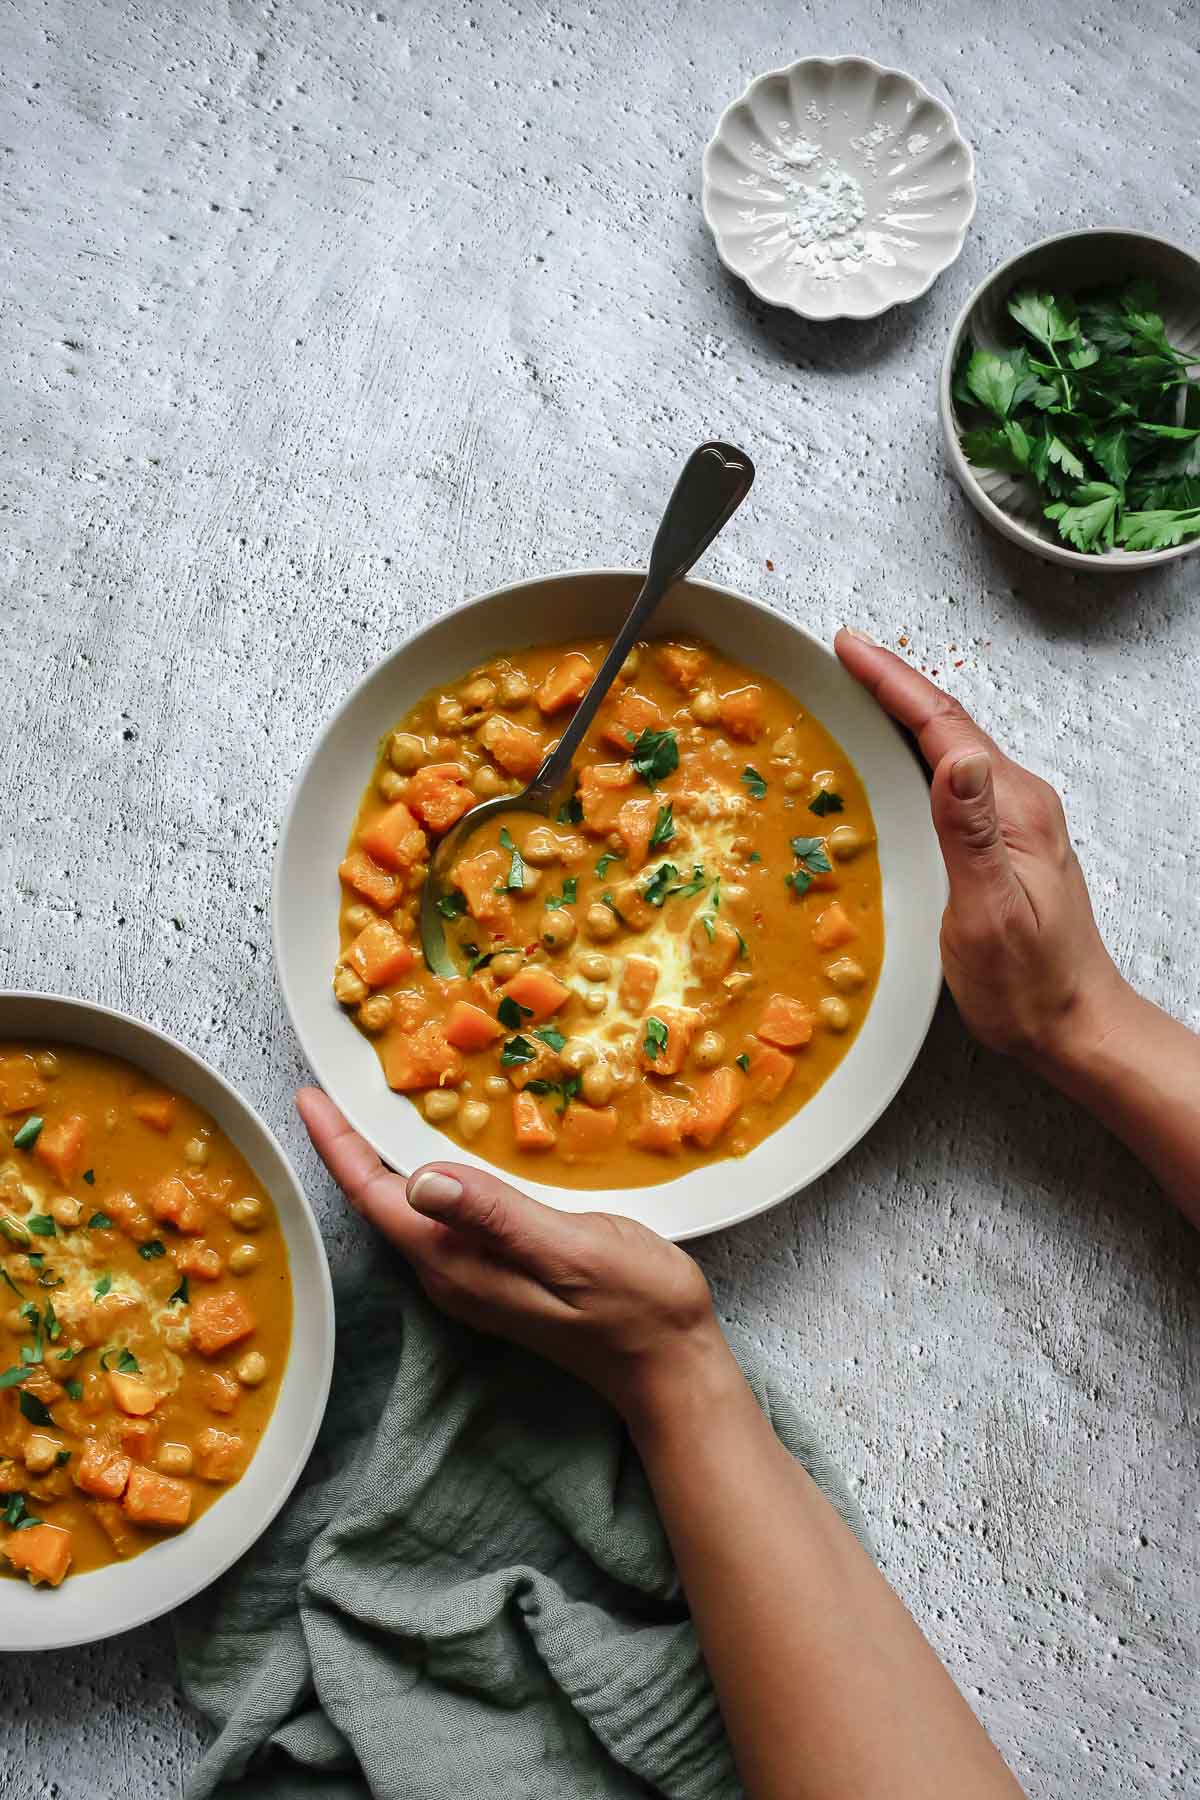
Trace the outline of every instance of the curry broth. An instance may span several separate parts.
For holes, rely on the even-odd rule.
[[[0,1211],[0,1364],[13,1384],[0,1393],[1,1567],[57,1584],[54,1564],[67,1546],[26,1524],[31,1516],[69,1536],[70,1574],[132,1556],[205,1512],[245,1471],[271,1416],[288,1354],[292,1301],[286,1247],[270,1202],[245,1160],[206,1114],[184,1097],[158,1089],[141,1071],[113,1057],[69,1045],[37,1046],[0,1044]],[[33,1547],[38,1569],[20,1566]]]
[[[701,643],[640,645],[575,760],[577,773],[598,764],[624,783],[640,719],[655,715],[676,741],[679,765],[650,784],[640,777],[614,790],[614,800],[646,799],[642,820],[668,806],[672,835],[644,852],[615,831],[604,796],[579,820],[577,803],[556,822],[512,814],[503,821],[531,885],[503,892],[489,918],[488,881],[469,880],[476,899],[445,927],[466,965],[493,952],[468,981],[440,982],[420,959],[416,915],[426,856],[437,835],[420,811],[437,771],[456,768],[457,807],[524,786],[571,711],[537,704],[569,668],[596,669],[608,643],[591,638],[499,657],[421,698],[384,742],[342,866],[341,951],[334,990],[373,1039],[391,1085],[408,1091],[446,1135],[506,1170],[580,1188],[658,1183],[716,1158],[742,1155],[806,1103],[843,1059],[869,1007],[883,958],[883,909],[874,824],[864,788],[843,749],[785,689]],[[545,1020],[537,1003],[484,1049],[454,1052],[446,1067],[414,1072],[410,1059],[414,1033],[436,1029],[458,1001],[494,1020],[516,966],[547,970],[571,991]],[[683,1128],[681,1141],[645,1125],[648,1091],[695,1110],[715,1069],[732,1118],[708,1142],[691,1135],[686,1113],[662,1107]],[[646,1020],[675,1005],[695,1015],[682,1065],[672,1076],[658,1073],[644,1051]],[[382,916],[417,959],[391,980],[363,981],[357,971],[379,974],[355,949],[355,939]],[[774,995],[798,1002],[811,1021],[811,1036],[783,1050],[762,1045],[764,1009]],[[470,839],[455,867],[477,863],[503,889],[512,871],[497,822]],[[399,846],[391,897],[377,883],[378,865],[362,844],[396,848],[396,817],[408,808],[425,841]],[[532,1079],[545,1129],[542,1147],[521,1148],[514,1133],[514,1098]],[[622,1000],[629,958],[656,963],[657,991],[645,1007]],[[635,905],[630,884],[645,886],[666,861],[677,870],[658,906]],[[716,931],[732,950],[731,927],[739,943],[733,964],[697,982]],[[847,933],[836,947],[822,951],[813,940],[835,901]],[[605,1115],[603,1143],[575,1131],[576,1110],[589,1105]],[[534,1050],[532,1065],[502,1067],[500,1059],[515,1037]],[[598,1060],[614,1074],[613,1091],[588,1073]],[[581,965],[598,954],[608,972],[592,980]],[[520,729],[508,739],[487,722],[498,715]],[[819,840],[816,855],[797,856],[792,840]],[[572,1067],[581,1043],[596,1052],[588,1066]]]

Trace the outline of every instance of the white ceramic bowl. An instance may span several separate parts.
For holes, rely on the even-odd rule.
[[[1045,503],[1034,483],[1001,471],[978,468],[966,459],[959,440],[959,420],[952,390],[956,365],[967,338],[978,348],[996,349],[1020,338],[1004,310],[1012,289],[1029,281],[1044,289],[1073,292],[1137,277],[1152,279],[1160,292],[1160,308],[1170,339],[1200,364],[1200,260],[1174,245],[1145,233],[1124,229],[1096,228],[1069,232],[1046,239],[1004,262],[975,289],[964,305],[950,333],[939,377],[938,408],[948,459],[964,492],[987,522],[1014,543],[1054,563],[1094,573],[1127,573],[1173,561],[1200,550],[1200,537],[1159,551],[1129,551],[1118,547],[1095,554],[1077,551],[1064,542],[1042,511]]]
[[[941,982],[938,936],[946,888],[923,775],[897,730],[822,644],[765,607],[723,588],[688,580],[669,592],[650,627],[654,633],[685,629],[707,638],[751,669],[769,671],[830,729],[859,768],[875,813],[883,878],[887,949],[879,986],[865,1023],[841,1065],[807,1105],[742,1159],[715,1162],[653,1187],[569,1190],[540,1182],[534,1162],[523,1186],[537,1197],[567,1210],[604,1209],[637,1218],[667,1236],[683,1239],[727,1227],[774,1205],[813,1181],[851,1148],[889,1103],[912,1064],[927,1031]],[[643,577],[633,571],[605,570],[552,576],[496,590],[423,629],[374,668],[331,717],[302,770],[281,832],[273,883],[273,928],[280,983],[290,1016],[315,1076],[387,1163],[405,1173],[435,1157],[482,1163],[429,1125],[411,1102],[387,1089],[375,1051],[335,1005],[330,986],[338,948],[339,868],[381,738],[425,691],[499,652],[591,634],[611,634],[619,626]]]
[[[762,299],[814,319],[868,318],[923,294],[960,253],[975,207],[974,160],[950,110],[908,75],[861,57],[810,58],[760,76],[722,116],[702,158],[702,208],[722,262]]]
[[[0,993],[0,1038],[78,1044],[123,1058],[201,1106],[248,1161],[274,1202],[287,1247],[293,1294],[293,1336],[286,1372],[269,1425],[243,1478],[182,1533],[162,1540],[129,1562],[68,1578],[57,1591],[36,1590],[23,1581],[6,1579],[0,1589],[0,1652],[50,1650],[99,1640],[146,1623],[190,1599],[224,1572],[266,1530],[292,1489],[310,1453],[325,1408],[333,1361],[334,1317],[331,1284],[323,1245],[309,1205],[277,1140],[242,1098],[206,1063],[152,1027],[104,1007],[79,1000],[29,993]]]

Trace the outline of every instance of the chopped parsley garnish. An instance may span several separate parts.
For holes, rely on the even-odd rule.
[[[99,1277],[93,1288],[93,1299],[101,1299],[112,1290],[112,1277],[110,1273],[106,1272]]]
[[[761,854],[756,850],[749,855],[748,861],[752,864],[761,862],[762,860]]]
[[[140,1374],[140,1364],[129,1349],[110,1346],[99,1355],[99,1367],[106,1371],[114,1367],[112,1359],[116,1357],[115,1372],[123,1374]]]
[[[708,877],[701,865],[694,865],[691,877],[677,883],[670,889],[669,897],[680,897],[687,898],[699,892],[707,883]]]
[[[467,904],[464,894],[457,890],[452,890],[438,899],[436,903],[436,911],[445,918],[452,920],[462,916],[466,910]]]
[[[735,933],[739,947],[739,958],[747,958],[749,954],[748,946],[741,932],[735,928]]]
[[[185,1273],[181,1278],[179,1285],[168,1298],[168,1304],[178,1304],[185,1305],[189,1303],[189,1278]]]
[[[844,802],[841,795],[831,790],[822,789],[809,804],[808,810],[819,817],[823,817],[831,813],[841,813],[844,808]]]
[[[610,909],[617,919],[624,923],[624,919],[617,906],[611,890],[606,890],[600,895],[601,903]]]
[[[470,958],[467,970],[468,976],[472,975],[481,968],[490,964],[494,957],[506,950],[512,950],[514,946],[501,946],[493,950],[481,951],[473,944],[468,944],[463,946]]]
[[[52,1301],[47,1300],[44,1313],[44,1324],[46,1335],[51,1343],[57,1342],[61,1334],[61,1325],[54,1308]]]
[[[30,1238],[28,1230],[24,1223],[11,1214],[5,1213],[0,1215],[0,1232],[13,1243],[19,1246],[25,1246],[29,1244]]]
[[[0,1389],[7,1389],[17,1385],[25,1379],[29,1369],[24,1365],[12,1366],[0,1373]]]
[[[661,1051],[665,1049],[668,1043],[669,1031],[666,1024],[654,1016],[647,1016],[643,1046],[644,1053],[651,1062],[656,1061]]]
[[[44,1264],[45,1257],[43,1252],[26,1251],[26,1258],[30,1265],[35,1270],[41,1270]]]
[[[22,1387],[17,1395],[20,1412],[32,1424],[53,1426],[55,1422],[47,1406],[39,1399]]]
[[[113,1221],[110,1216],[101,1211],[96,1211],[87,1222],[86,1229],[112,1229]]]
[[[57,1453],[54,1467],[59,1468],[64,1467],[70,1460],[72,1452],[67,1449],[62,1449]]]
[[[545,905],[548,909],[555,910],[568,905],[574,905],[577,901],[578,880],[575,876],[564,877],[562,892],[558,895],[548,895],[545,900]]]
[[[14,1135],[12,1142],[15,1148],[30,1149],[35,1145],[45,1122],[42,1117],[37,1115],[31,1115]]]
[[[711,889],[707,908],[701,913],[700,918],[710,943],[715,940],[716,914],[720,906],[720,877],[714,880]]]
[[[676,866],[668,862],[662,864],[642,891],[642,898],[650,905],[661,908],[671,890],[671,884],[679,874]]]
[[[546,1045],[553,1053],[560,1053],[566,1045],[566,1037],[553,1026],[535,1028],[532,1035]]]
[[[537,1052],[528,1039],[520,1034],[507,1040],[501,1049],[499,1059],[502,1066],[514,1066],[526,1064],[535,1060]]]
[[[2,1516],[4,1524],[15,1530],[25,1529],[43,1522],[27,1512],[25,1498],[21,1492],[14,1492],[8,1495]]]
[[[0,1266],[0,1278],[9,1289],[20,1298],[21,1290],[9,1274],[6,1269]]]
[[[138,1253],[140,1257],[147,1261],[156,1259],[165,1255],[165,1244],[160,1240],[151,1240],[138,1246]]]
[[[506,995],[500,999],[497,1010],[497,1019],[508,1030],[519,1031],[525,1019],[533,1016],[533,1009],[524,1007],[512,997]]]
[[[556,814],[556,822],[563,825],[582,823],[583,816],[582,805],[577,792],[573,792],[569,798],[560,806]]]
[[[614,861],[622,860],[622,853],[610,851],[606,851],[598,859],[595,865],[595,873],[598,879],[603,880],[609,868]]]
[[[650,838],[648,849],[653,850],[669,844],[675,836],[675,828],[672,803],[668,803],[659,807],[655,825]]]
[[[791,887],[798,896],[802,896],[809,890],[815,875],[831,871],[832,865],[824,849],[823,841],[818,838],[795,837],[791,841],[791,847],[800,864],[798,868],[784,878],[785,884]]]
[[[753,799],[761,801],[766,797],[767,789],[767,783],[760,773],[751,765],[747,765],[741,774],[741,780]]]
[[[657,732],[646,727],[636,739],[629,734],[632,747],[632,765],[635,772],[651,787],[670,776],[678,768],[679,756],[676,734],[671,727]]]
[[[525,866],[520,853],[507,827],[501,829],[499,838],[500,846],[510,854],[510,863],[507,875],[503,883],[498,885],[498,892],[522,890],[525,883]]]
[[[26,1221],[28,1228],[34,1235],[44,1237],[52,1237],[57,1235],[55,1223],[51,1216],[43,1214],[32,1214]]]
[[[738,1055],[735,1059],[736,1065],[744,1072],[748,1072],[749,1068],[749,1057],[747,1053],[743,1052]]]
[[[581,1085],[581,1077],[576,1073],[559,1082],[553,1082],[544,1079],[536,1078],[526,1083],[526,1091],[542,1096],[557,1092],[561,1097],[557,1109],[560,1114],[565,1113],[569,1101],[579,1093]]]
[[[64,1383],[65,1390],[69,1398],[74,1401],[79,1401],[83,1394],[83,1385],[78,1379],[71,1378]]]
[[[62,1362],[74,1360],[78,1353],[74,1348],[69,1347],[57,1353],[56,1359]]]
[[[83,1172],[82,1180],[89,1185],[94,1185],[95,1181],[95,1174],[94,1169],[89,1168]]]

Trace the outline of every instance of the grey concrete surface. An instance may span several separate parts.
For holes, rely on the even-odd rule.
[[[710,433],[745,442],[760,468],[754,497],[704,568],[823,631],[855,621],[941,673],[1010,748],[1063,788],[1105,931],[1122,965],[1146,991],[1198,1025],[1196,562],[1123,582],[1056,573],[986,534],[943,468],[934,420],[934,375],[949,323],[971,284],[1006,254],[1056,228],[1116,220],[1196,243],[1197,15],[1193,6],[976,0],[938,5],[489,0],[288,0],[10,0],[0,16],[0,327],[3,650],[0,980],[97,997],[172,1030],[239,1084],[296,1153],[336,1259],[358,1233],[301,1144],[288,1099],[303,1070],[273,983],[267,884],[279,816],[306,746],[347,686],[412,626],[507,577],[634,558],[681,453]],[[1198,1246],[1099,1127],[967,1042],[948,1003],[904,1092],[866,1142],[812,1191],[699,1250],[727,1317],[759,1339],[853,1475],[893,1579],[1026,1784],[1042,1800],[1200,1792],[1197,1465]],[[919,304],[861,326],[814,327],[758,306],[716,263],[697,208],[699,154],[717,112],[756,73],[812,50],[859,50],[910,69],[951,103],[977,152],[981,204],[962,259]],[[0,1662],[0,1791],[7,1800],[177,1796],[204,1732],[173,1691],[169,1631],[163,1626],[46,1662]]]

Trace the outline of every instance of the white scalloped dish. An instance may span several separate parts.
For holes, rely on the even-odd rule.
[[[702,207],[722,263],[760,298],[814,319],[868,318],[921,295],[958,255],[975,209],[974,160],[951,112],[910,76],[860,57],[808,58],[760,77],[724,112],[703,157]]]

